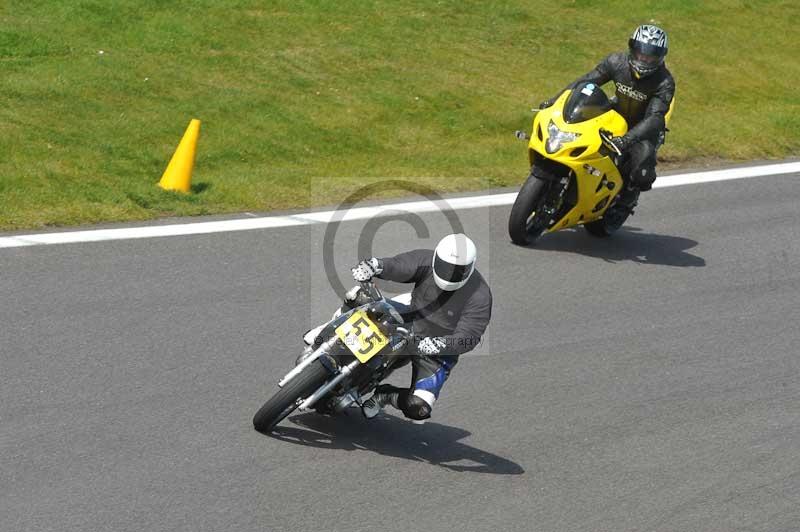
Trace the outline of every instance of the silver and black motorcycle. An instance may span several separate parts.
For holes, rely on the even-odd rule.
[[[362,398],[373,392],[376,386],[408,358],[400,354],[408,341],[411,331],[403,326],[404,320],[394,306],[387,301],[374,282],[361,282],[356,293],[348,294],[341,312],[337,312],[333,319],[316,332],[310,346],[298,359],[295,367],[278,382],[279,390],[258,410],[253,419],[254,429],[264,433],[268,432],[295,410],[332,414],[339,413],[352,406],[362,407]]]

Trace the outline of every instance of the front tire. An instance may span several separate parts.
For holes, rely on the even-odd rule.
[[[268,433],[281,421],[294,411],[300,404],[300,400],[308,397],[327,381],[331,374],[318,359],[277,391],[259,410],[255,415],[253,419],[254,428],[261,433]]]
[[[541,235],[545,228],[544,224],[536,218],[537,211],[541,208],[547,188],[547,182],[530,175],[522,187],[511,209],[508,226],[509,235],[513,243],[522,246],[532,243]]]

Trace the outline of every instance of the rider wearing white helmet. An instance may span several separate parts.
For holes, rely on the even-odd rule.
[[[373,258],[361,261],[352,271],[355,280],[361,282],[370,280],[373,276],[397,282],[414,283],[410,306],[396,304],[406,322],[413,322],[414,336],[408,348],[412,364],[412,380],[410,388],[405,389],[387,385],[379,386],[372,398],[364,403],[364,412],[367,417],[374,417],[388,403],[399,409],[411,420],[423,420],[429,418],[431,409],[459,356],[473,349],[478,345],[491,317],[492,295],[487,283],[475,267],[477,257],[476,246],[465,234],[452,234],[443,238],[433,250],[415,250],[387,258]]]

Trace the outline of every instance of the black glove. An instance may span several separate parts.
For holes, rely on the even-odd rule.
[[[378,259],[373,257],[367,260],[363,260],[355,267],[351,269],[354,280],[358,282],[366,282],[371,280],[373,276],[378,275],[383,271],[382,262]]]
[[[417,345],[417,351],[421,354],[432,356],[440,354],[447,346],[446,341],[440,337],[424,337]]]
[[[630,146],[631,142],[629,138],[622,136],[621,137],[617,136],[610,139],[610,143],[614,145],[620,152],[620,153],[624,153]]]
[[[557,99],[558,98],[552,98],[545,100],[540,103],[538,108],[540,109],[544,109],[550,107],[554,104]]]

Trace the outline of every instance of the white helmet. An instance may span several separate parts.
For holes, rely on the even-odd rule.
[[[474,271],[476,258],[476,246],[470,238],[463,233],[446,235],[437,245],[433,257],[433,275],[436,286],[445,291],[454,291],[465,285]]]

